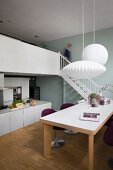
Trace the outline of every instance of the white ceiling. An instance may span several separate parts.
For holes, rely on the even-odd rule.
[[[75,35],[80,34],[83,32],[82,25],[82,0],[0,0],[0,21],[3,21],[3,23],[0,22],[0,33],[2,33],[34,44],[38,44],[40,42],[44,42],[62,38]],[[96,26],[96,30],[98,30],[106,28],[113,27],[113,0],[95,0],[96,6],[95,13],[96,11],[96,21],[95,19]],[[93,21],[94,13],[94,8],[93,4],[94,0],[84,0],[85,2],[85,9],[84,7],[85,13],[84,17],[85,19],[85,23],[84,27],[86,33],[87,32],[93,31],[94,27],[94,19]],[[38,35],[39,37],[35,37],[33,36]]]

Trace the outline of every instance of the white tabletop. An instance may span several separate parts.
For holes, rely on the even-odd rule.
[[[60,126],[58,127],[63,127],[63,125],[65,125],[70,129],[77,128],[81,133],[84,129],[86,132],[84,133],[89,134],[90,132],[91,131],[94,135],[98,131],[101,126],[102,125],[107,121],[112,114],[113,110],[113,101],[111,101],[111,103],[107,105],[96,107],[95,108],[90,106],[87,101],[86,102],[78,104],[63,110],[58,111],[52,114],[41,118],[42,123],[50,124],[51,125],[55,125],[53,124]],[[80,120],[80,116],[84,113],[82,112],[91,112],[100,113],[100,118],[99,122],[86,121]]]

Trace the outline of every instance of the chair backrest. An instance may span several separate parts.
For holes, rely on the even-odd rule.
[[[107,128],[103,136],[103,139],[106,144],[113,146],[113,120],[111,123]]]
[[[112,115],[105,124],[107,126],[109,126],[113,120],[113,115]]]
[[[74,105],[73,103],[65,103],[61,105],[60,110],[61,110],[65,109]]]
[[[44,109],[42,112],[41,117],[43,117],[53,113],[56,112],[55,110],[51,108],[46,108],[48,109]]]

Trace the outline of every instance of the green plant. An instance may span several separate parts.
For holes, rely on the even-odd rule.
[[[12,104],[12,105],[15,109],[17,103],[23,103],[25,102],[21,99],[15,99]]]
[[[97,96],[97,94],[95,93],[91,93],[90,96],[91,100],[92,98],[96,98]]]
[[[21,99],[16,99],[12,102],[15,104],[19,103],[23,103],[25,102]]]

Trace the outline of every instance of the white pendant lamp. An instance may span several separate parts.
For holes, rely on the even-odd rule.
[[[102,65],[105,65],[108,59],[108,54],[107,50],[103,45],[99,44],[91,44],[87,46],[83,49],[82,56],[82,60],[93,61],[98,63]],[[83,56],[84,53],[84,58]]]
[[[94,38],[93,36],[94,40],[94,44],[91,44],[87,46],[84,48],[83,49],[82,56],[82,60],[84,60],[93,61],[98,63],[102,65],[105,65],[108,59],[108,52],[107,50],[103,45],[99,44],[95,44],[95,0],[93,0],[94,4],[93,3],[94,7],[94,16],[93,14],[94,18],[94,24],[93,29],[94,29],[93,31],[94,35],[93,33]]]
[[[64,67],[62,71],[70,77],[72,77],[76,79],[83,79],[92,78],[96,77],[100,75],[107,70],[106,69],[106,68],[100,64],[95,62],[89,61],[79,61],[71,63]]]

